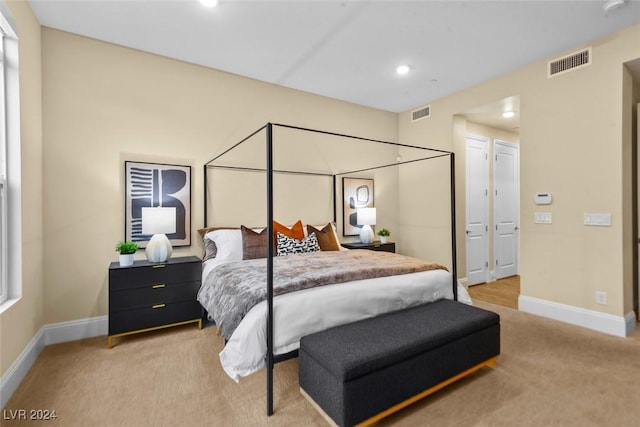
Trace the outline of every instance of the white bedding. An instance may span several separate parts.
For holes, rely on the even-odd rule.
[[[298,349],[300,337],[325,329],[358,320],[444,298],[452,299],[451,274],[443,270],[433,270],[421,272],[373,279],[361,280],[307,289],[274,297],[274,354],[279,355]],[[226,373],[237,382],[240,378],[251,374],[265,367],[267,303],[263,301],[251,309],[234,332],[220,354],[220,360]],[[471,304],[470,298],[465,288],[458,284],[458,300]],[[220,262],[212,259],[205,262],[203,268],[203,278]]]

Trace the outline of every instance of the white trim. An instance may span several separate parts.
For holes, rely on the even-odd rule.
[[[2,64],[4,68],[5,108],[6,159],[7,165],[6,190],[7,215],[6,219],[7,235],[6,247],[12,249],[7,251],[7,290],[6,299],[19,299],[22,295],[22,169],[20,121],[19,80],[19,70],[18,41],[13,32],[3,28],[5,35],[2,39],[4,52],[4,60]]]
[[[4,408],[10,398],[17,389],[44,347],[44,334],[42,328],[31,340],[19,356],[0,379],[0,407]]]
[[[89,338],[108,334],[108,315],[103,316],[83,319],[46,325],[42,328],[44,332],[45,340],[45,345],[49,345]]]
[[[524,295],[520,295],[518,301],[519,310],[525,312],[545,317],[608,334],[621,337],[625,337],[635,330],[636,326],[635,312],[630,312],[623,316],[618,316],[568,305],[531,297]]]
[[[0,379],[0,408],[4,408],[10,398],[16,390],[27,374],[45,346],[48,345],[94,337],[108,334],[108,316],[103,316],[53,324],[43,326],[31,340],[22,352]]]

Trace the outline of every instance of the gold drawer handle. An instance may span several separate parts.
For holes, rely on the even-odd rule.
[[[154,305],[153,304],[152,309],[157,309],[166,307],[165,306],[165,304],[156,304],[158,305]]]
[[[152,268],[163,268],[167,265],[163,264],[156,264],[158,265],[153,265]]]
[[[155,284],[157,285],[153,285],[152,288],[155,289],[163,288],[167,285],[163,284]]]

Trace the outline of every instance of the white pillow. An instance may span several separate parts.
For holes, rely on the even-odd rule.
[[[204,236],[214,242],[217,248],[216,261],[230,261],[243,260],[242,234],[240,229],[222,229],[209,232]]]

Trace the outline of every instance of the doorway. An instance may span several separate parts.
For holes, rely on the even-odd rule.
[[[519,262],[519,210],[519,147],[515,144],[500,140],[494,138],[493,175],[493,206],[495,230],[494,237],[495,278],[499,279],[517,275]]]
[[[466,276],[468,285],[473,285],[489,281],[489,199],[488,195],[489,187],[488,144],[488,138],[468,135],[466,139],[466,219],[465,229],[466,263],[467,269]]]
[[[493,137],[493,143],[489,150],[489,137],[474,135],[466,135],[466,205],[465,234],[467,282],[469,286],[517,275],[519,264],[519,145]]]

